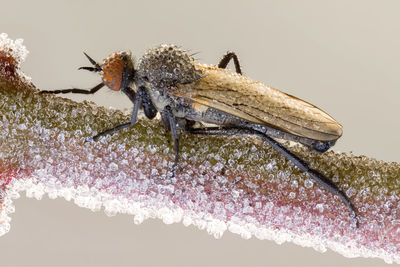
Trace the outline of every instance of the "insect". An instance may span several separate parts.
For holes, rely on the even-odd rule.
[[[112,90],[121,91],[127,95],[134,105],[130,121],[102,132],[92,137],[94,141],[104,135],[135,125],[139,109],[142,108],[146,117],[151,120],[160,112],[163,124],[171,133],[175,148],[174,175],[179,159],[179,128],[194,134],[213,135],[255,135],[268,143],[321,186],[339,197],[345,203],[359,226],[355,209],[348,197],[337,185],[316,170],[310,168],[306,162],[291,152],[275,139],[283,139],[298,142],[313,150],[324,152],[330,148],[342,134],[342,126],[329,115],[315,106],[295,97],[243,76],[238,58],[234,52],[227,52],[217,66],[200,64],[178,46],[164,44],[147,51],[136,67],[129,52],[113,53],[100,64],[84,53],[93,66],[78,68],[101,74],[102,82],[89,90],[85,90],[76,88],[41,92],[54,94],[68,93],[93,94],[105,86]],[[217,125],[216,127],[192,127],[196,121]],[[236,72],[225,69],[232,59]]]

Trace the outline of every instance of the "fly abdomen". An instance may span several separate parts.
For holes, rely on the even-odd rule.
[[[233,126],[245,129],[251,129],[267,135],[273,138],[301,143],[311,149],[320,152],[324,152],[335,144],[336,140],[330,141],[323,141],[317,140],[295,135],[271,126],[253,123],[222,111],[215,109],[196,103],[192,103],[191,105],[187,105],[184,109],[182,108],[181,112],[187,119],[195,121],[203,122],[220,126]]]

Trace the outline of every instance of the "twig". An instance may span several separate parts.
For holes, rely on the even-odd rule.
[[[254,237],[273,240],[279,243],[290,241],[322,251],[330,248],[346,256],[380,257],[387,262],[400,262],[400,164],[383,162],[364,157],[330,152],[319,155],[299,146],[292,146],[291,150],[329,177],[350,197],[359,214],[360,228],[356,229],[348,209],[340,199],[316,185],[282,156],[256,138],[244,137],[203,137],[181,133],[182,148],[180,165],[181,169],[173,179],[168,174],[168,168],[172,165],[174,153],[169,137],[158,120],[150,121],[141,118],[135,127],[124,130],[95,142],[85,142],[85,138],[110,127],[129,120],[129,116],[119,111],[106,109],[87,102],[78,103],[62,98],[39,94],[32,84],[21,79],[17,64],[12,72],[4,71],[0,55],[0,173],[0,236],[9,230],[9,213],[13,212],[12,199],[18,197],[21,191],[26,191],[27,196],[39,198],[46,193],[53,198],[61,196],[67,199],[72,199],[80,206],[96,210],[105,209],[106,214],[127,213],[135,216],[135,222],[139,223],[148,218],[160,218],[166,223],[182,222],[186,225],[193,224],[219,238],[227,229],[246,238]]]

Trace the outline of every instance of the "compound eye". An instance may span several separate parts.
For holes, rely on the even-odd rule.
[[[108,57],[108,58],[104,60],[102,67],[102,73],[103,71],[102,79],[104,84],[108,87],[113,90],[118,91],[121,89],[122,77],[123,72],[124,72],[125,65],[125,61],[121,56],[120,58],[120,54],[113,54]]]

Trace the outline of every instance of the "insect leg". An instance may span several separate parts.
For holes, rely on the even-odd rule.
[[[88,94],[93,94],[95,93],[104,86],[104,83],[101,83],[89,90],[80,89],[74,88],[70,89],[52,90],[44,90],[39,93],[57,94],[64,93],[62,94],[69,93]]]
[[[150,97],[147,92],[146,88],[141,88],[143,89],[140,89],[142,96],[141,98],[142,100],[141,104],[143,108],[146,117],[151,120],[152,119],[156,116],[158,111],[157,110],[152,103]],[[132,88],[128,87],[121,89],[129,98],[134,104],[135,102],[136,94]]]
[[[90,138],[89,140],[91,139],[96,140],[100,137],[111,133],[128,127],[132,126],[136,123],[137,119],[138,111],[142,101],[142,90],[144,89],[139,89],[138,93],[136,96],[134,104],[134,108],[132,113],[131,120],[130,122],[119,125],[107,130],[100,133]]]
[[[133,89],[129,87],[124,87],[126,88],[121,88],[121,91],[126,94],[133,104],[137,103],[136,102],[136,93]],[[140,88],[139,90],[141,90]]]
[[[256,135],[260,137],[264,140],[268,142],[273,148],[282,154],[294,164],[302,171],[306,173],[316,182],[321,186],[339,197],[346,205],[349,209],[352,215],[356,220],[356,227],[359,228],[359,223],[357,215],[355,209],[353,205],[345,193],[339,189],[337,185],[327,178],[322,174],[317,171],[310,168],[306,162],[295,155],[269,136],[260,132],[251,129],[247,129],[235,127],[208,127],[210,128],[188,129],[189,132],[197,134],[214,135],[232,135],[251,134]]]
[[[230,51],[226,53],[220,61],[218,65],[218,68],[223,68],[223,70],[227,66],[231,59],[233,59],[235,67],[236,72],[240,74],[242,74],[241,69],[237,55],[234,52]]]
[[[146,90],[142,98],[142,104],[145,116],[149,119],[151,120],[152,119],[156,116],[158,111],[157,110],[151,101],[150,97],[147,92]]]
[[[172,137],[174,141],[175,158],[173,168],[173,176],[175,175],[175,171],[176,171],[179,159],[179,137],[177,132],[176,121],[175,117],[172,112],[170,107],[168,106],[167,106],[162,113],[162,116],[164,124],[167,128],[169,125],[169,128],[171,132]]]

